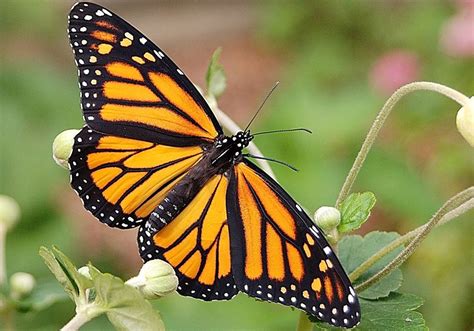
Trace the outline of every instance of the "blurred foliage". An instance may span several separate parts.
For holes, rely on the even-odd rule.
[[[421,80],[429,80],[446,84],[470,95],[474,89],[474,61],[470,59],[454,59],[442,53],[439,47],[439,34],[444,22],[457,10],[452,2],[400,1],[367,1],[306,1],[304,6],[296,6],[289,2],[268,3],[265,7],[259,36],[270,50],[286,57],[288,65],[285,70],[280,90],[269,107],[271,111],[262,122],[263,129],[304,126],[314,131],[312,137],[292,135],[258,139],[257,144],[267,155],[289,161],[302,170],[298,175],[288,173],[285,169],[275,168],[278,177],[285,187],[311,211],[322,205],[334,203],[343,181],[370,125],[387,97],[378,95],[370,84],[369,73],[372,65],[382,54],[398,49],[406,49],[416,53],[421,60]],[[416,92],[397,105],[370,154],[353,190],[371,190],[377,198],[376,214],[365,224],[372,229],[388,229],[404,232],[426,221],[445,199],[474,182],[472,150],[456,131],[454,119],[459,106],[447,99],[429,92]],[[406,281],[401,289],[424,297],[426,303],[421,310],[431,330],[468,329],[473,327],[471,301],[474,275],[469,263],[473,229],[471,212],[455,225],[440,229],[422,245],[418,253],[405,266]],[[451,237],[453,246],[438,244],[446,237]],[[449,296],[454,303],[447,304],[442,295]],[[446,254],[447,246],[452,255]]]
[[[270,53],[281,58],[284,65],[280,79],[281,85],[253,130],[286,128],[305,126],[315,133],[311,136],[297,133],[259,137],[256,142],[265,155],[288,161],[301,170],[297,175],[275,165],[274,169],[282,185],[311,212],[322,205],[332,205],[368,128],[387,97],[378,94],[369,83],[369,73],[373,64],[382,54],[397,49],[407,49],[417,54],[421,64],[421,79],[441,82],[468,94],[474,92],[473,59],[450,58],[439,50],[439,34],[443,25],[457,10],[451,1],[365,1],[303,1],[298,6],[291,2],[269,1],[258,4],[256,43]],[[3,45],[0,58],[0,193],[14,197],[21,206],[23,216],[20,225],[8,236],[7,247],[8,274],[26,270],[40,279],[51,277],[37,254],[39,246],[59,245],[69,256],[81,256],[81,247],[74,247],[72,227],[60,209],[58,199],[67,188],[67,176],[51,159],[51,144],[56,134],[64,129],[82,126],[75,72],[72,57],[65,59],[61,51],[67,44],[65,32],[68,6],[58,1],[0,1],[0,29],[4,45],[12,45],[14,52]],[[416,92],[398,105],[369,156],[356,184],[355,191],[373,191],[378,203],[361,231],[372,229],[406,231],[426,221],[445,199],[474,181],[472,151],[455,129],[455,112],[459,107],[448,99],[426,92]],[[420,310],[431,330],[473,329],[472,312],[473,273],[468,252],[472,252],[472,224],[466,218],[436,230],[404,268],[404,283],[401,289],[424,298],[425,302]],[[294,327],[298,314],[285,307],[258,302],[243,295],[231,301],[206,303],[174,295],[157,302],[165,324],[173,329],[253,329],[286,330]],[[52,330],[64,325],[73,314],[73,304],[52,305],[49,313],[20,315],[17,320],[18,329]],[[84,330],[111,329],[106,319],[101,317],[86,326]],[[112,257],[104,257],[104,261],[113,261]]]

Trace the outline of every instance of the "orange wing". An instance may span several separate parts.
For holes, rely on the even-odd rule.
[[[126,228],[134,227],[145,221],[154,209],[170,190],[189,169],[202,158],[202,149],[196,146],[182,147],[170,146],[110,135],[99,134],[86,126],[76,136],[72,154],[69,160],[71,176],[71,185],[81,198],[86,209],[101,221],[113,227]]]
[[[99,132],[136,139],[178,146],[197,145],[206,142],[212,142],[222,131],[210,108],[195,87],[177,66],[155,45],[129,24],[115,14],[100,6],[90,3],[78,3],[73,7],[69,16],[69,35],[75,58],[79,76],[79,85],[81,89],[81,103],[85,120],[89,127]]]
[[[232,246],[232,265],[234,278],[238,289],[254,297],[295,307],[317,317],[322,320],[337,326],[351,327],[357,324],[360,318],[360,309],[357,297],[339,261],[320,231],[297,203],[274,181],[251,162],[245,160],[235,166],[230,180],[227,207]]]
[[[232,276],[229,229],[227,224],[226,203],[226,194],[229,180],[223,175],[216,175],[210,179],[188,206],[171,222],[155,234],[149,232],[146,225],[140,227],[138,238],[138,243],[140,247],[140,254],[145,261],[158,258],[165,260],[173,266],[180,280],[178,290],[180,294],[190,296],[204,300],[226,300],[231,298],[238,292]]]

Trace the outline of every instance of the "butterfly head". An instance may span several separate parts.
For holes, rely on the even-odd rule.
[[[223,136],[216,140],[215,147],[220,150],[225,152],[219,152],[219,159],[227,159],[228,161],[240,159],[242,155],[242,150],[249,145],[250,141],[254,138],[251,134],[249,130],[244,131],[240,131],[234,135],[230,136]]]

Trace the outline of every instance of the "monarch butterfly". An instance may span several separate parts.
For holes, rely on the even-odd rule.
[[[139,252],[143,260],[162,259],[173,265],[179,278],[178,293],[204,300],[229,300],[241,291],[255,298],[295,307],[336,326],[352,327],[360,321],[360,309],[357,297],[340,263],[319,229],[296,202],[276,182],[241,153],[253,138],[249,130],[226,136],[207,103],[191,82],[166,54],[131,25],[107,9],[93,3],[79,2],[70,11],[68,32],[78,71],[81,94],[81,106],[86,124],[74,139],[73,151],[69,161],[72,187],[79,195],[86,209],[102,222],[112,227],[127,229],[138,227]]]

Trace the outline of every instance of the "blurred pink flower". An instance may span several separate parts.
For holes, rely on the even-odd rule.
[[[384,95],[390,95],[401,86],[414,81],[418,79],[420,68],[419,62],[417,56],[413,52],[402,50],[395,50],[381,56],[374,64],[369,75],[369,79],[370,83],[375,90]]]
[[[473,10],[474,8],[474,0],[454,0],[454,1],[459,8],[462,9],[468,9]]]
[[[442,29],[440,39],[440,44],[443,51],[447,54],[454,57],[474,57],[474,2],[470,2],[470,6],[466,6],[457,14],[445,23]]]

